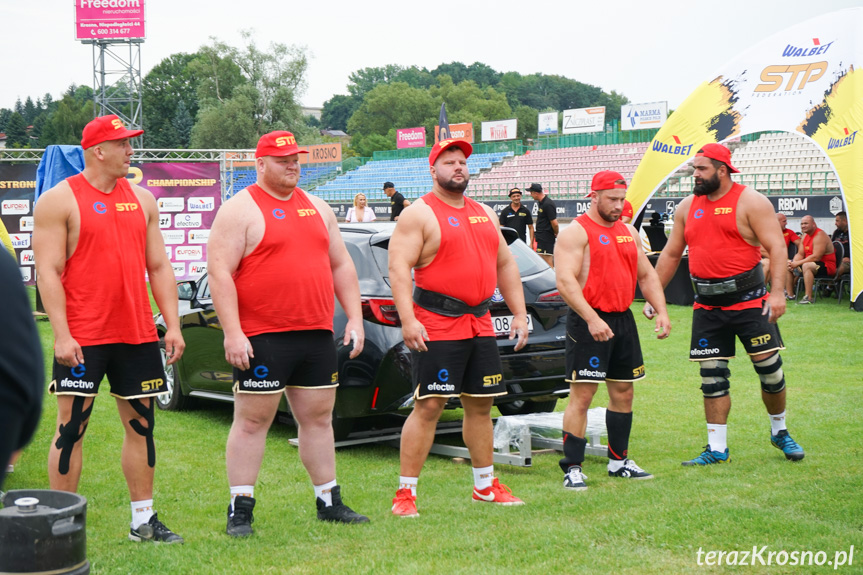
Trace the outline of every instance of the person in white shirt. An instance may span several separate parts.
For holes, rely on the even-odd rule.
[[[363,193],[359,193],[354,197],[353,204],[354,207],[348,209],[345,221],[349,223],[365,223],[374,221],[376,217],[372,208],[368,206],[366,197]]]

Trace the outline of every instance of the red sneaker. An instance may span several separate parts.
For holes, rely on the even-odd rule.
[[[499,483],[498,479],[494,477],[492,486],[482,490],[478,490],[475,486],[473,492],[473,501],[486,502],[510,506],[525,504],[522,500],[512,495],[512,490],[505,485]]]
[[[416,496],[412,495],[412,490],[407,488],[397,490],[396,496],[393,500],[392,513],[397,516],[406,517],[418,517],[419,515],[416,505]]]

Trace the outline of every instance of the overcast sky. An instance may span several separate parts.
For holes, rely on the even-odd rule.
[[[320,106],[334,94],[347,94],[348,75],[357,69],[395,64],[432,69],[445,62],[482,62],[501,72],[556,74],[622,93],[634,103],[664,101],[675,109],[695,87],[740,52],[778,31],[823,13],[863,4],[863,0],[727,0],[718,3],[699,0],[611,1],[515,0],[444,2],[437,14],[432,2],[378,0],[361,2],[343,0],[292,2],[269,0],[145,0],[147,37],[141,52],[143,75],[173,52],[194,52],[212,36],[239,47],[241,29],[254,29],[261,48],[272,42],[305,45],[310,51],[307,92],[300,99],[305,106]],[[40,97],[47,92],[57,99],[71,83],[93,86],[93,49],[74,40],[74,0],[0,0],[0,107],[12,108],[17,98]]]

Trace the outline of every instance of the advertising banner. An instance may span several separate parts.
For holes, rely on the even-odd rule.
[[[597,107],[565,110],[563,113],[563,134],[571,134],[603,131],[605,122],[605,106]]]
[[[129,39],[145,39],[145,0],[75,0],[75,20],[76,40]]]
[[[397,149],[419,147],[426,147],[426,135],[424,127],[416,127],[418,128],[397,129]]]
[[[332,163],[342,161],[342,147],[341,143],[328,143],[326,144],[299,146],[301,149],[308,150],[309,154],[299,154],[300,164]]]
[[[538,136],[553,135],[558,133],[558,112],[550,112],[548,113],[540,113],[538,116]]]
[[[621,121],[620,125],[622,130],[634,130],[656,128],[662,127],[668,115],[667,110],[667,102],[663,101],[661,102],[635,104],[628,104],[621,106]]]
[[[474,143],[473,123],[460,123],[458,124],[450,124],[449,126],[452,139],[457,139],[466,141],[472,144]],[[435,143],[438,142],[439,125],[435,125]]]
[[[15,252],[15,258],[18,262],[24,282],[32,285],[35,279],[34,262],[32,254],[31,237],[33,226],[33,208],[36,184],[37,164],[11,165],[0,163],[0,218],[8,234]],[[5,246],[0,246],[0,250],[5,250]]]
[[[482,141],[484,142],[517,139],[517,119],[509,119],[507,120],[500,120],[496,121],[482,122]]]
[[[747,134],[768,131],[786,131],[802,135],[821,147],[837,175],[844,203],[847,207],[852,251],[852,299],[857,299],[863,291],[863,139],[858,143],[856,136],[863,125],[863,42],[859,32],[863,25],[863,8],[857,7],[822,15],[775,34],[739,55],[717,72],[709,75],[677,109],[658,132],[635,173],[626,195],[637,212],[672,173],[690,161],[704,144],[729,141]]]

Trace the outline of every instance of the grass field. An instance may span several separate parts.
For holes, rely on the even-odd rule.
[[[645,573],[727,572],[812,573],[833,571],[834,565],[791,566],[796,552],[826,552],[821,558],[833,562],[836,552],[855,550],[852,565],[839,566],[840,573],[863,573],[863,419],[860,415],[862,359],[859,350],[862,316],[831,300],[808,306],[791,306],[780,324],[787,348],[783,356],[788,385],[788,420],[790,432],[807,451],[804,461],[790,464],[769,442],[769,422],[761,403],[757,377],[744,356],[731,362],[733,407],[728,428],[732,463],[708,468],[682,468],[679,462],[696,456],[707,441],[697,367],[687,361],[691,309],[672,306],[673,331],[669,341],[654,340],[650,321],[639,319],[648,380],[637,386],[630,455],[657,478],[635,483],[607,477],[604,458],[587,457],[588,491],[564,492],[557,454],[538,454],[531,468],[496,466],[497,475],[528,505],[503,509],[471,502],[471,468],[432,454],[424,469],[419,486],[419,519],[391,517],[390,507],[398,479],[398,450],[389,447],[361,446],[338,451],[338,476],[346,502],[372,519],[367,526],[326,525],[316,521],[312,487],[288,439],[296,435],[292,426],[273,425],[257,490],[255,537],[231,541],[224,533],[228,490],[224,464],[224,447],[232,416],[230,406],[213,404],[185,413],[156,413],[157,466],[155,503],[161,519],[187,539],[184,546],[154,546],[127,542],[129,504],[119,460],[122,432],[113,402],[104,390],[98,399],[86,437],[84,470],[80,490],[88,499],[88,555],[95,573]],[[46,455],[55,420],[55,403],[47,397],[42,426],[4,488],[47,488]],[[771,551],[789,554],[775,556],[772,566],[706,566],[708,551],[751,551],[755,545],[766,563]],[[47,320],[39,322],[48,361],[52,341]],[[605,405],[608,397],[600,390],[594,405]]]

